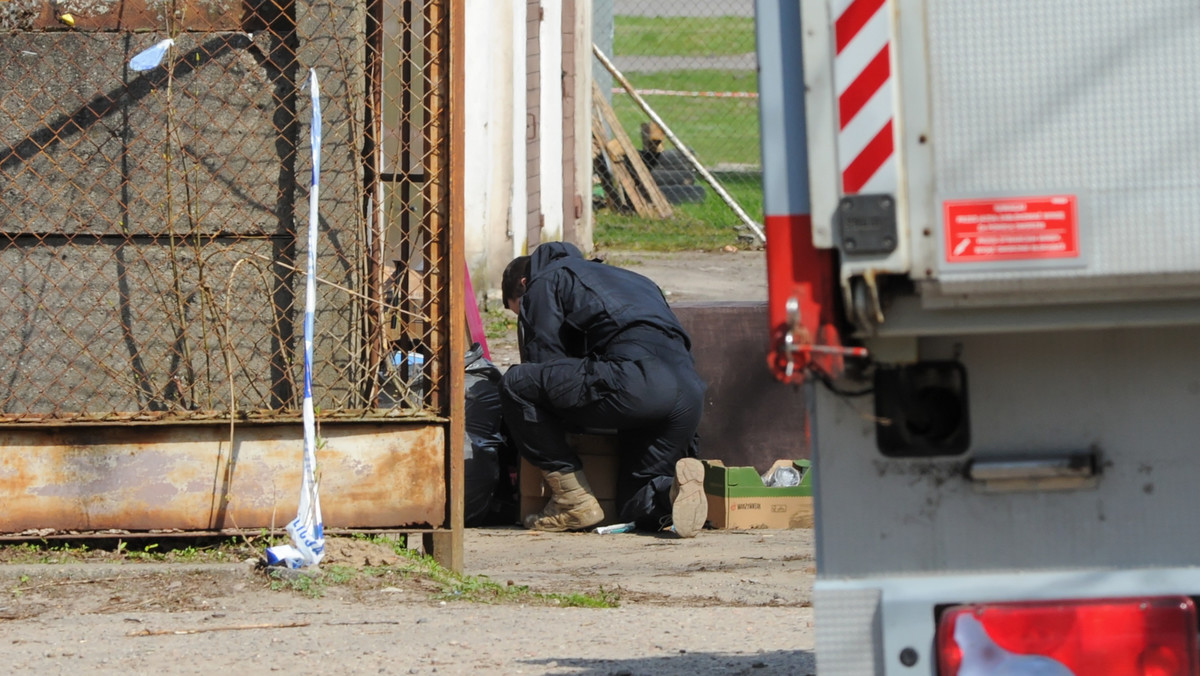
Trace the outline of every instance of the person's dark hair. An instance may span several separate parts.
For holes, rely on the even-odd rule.
[[[521,282],[522,279],[528,279],[530,272],[530,256],[519,256],[511,261],[507,266],[502,275],[502,301],[507,306],[513,300],[521,297],[525,292]]]

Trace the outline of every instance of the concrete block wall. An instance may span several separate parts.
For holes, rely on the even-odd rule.
[[[178,34],[171,62],[143,74],[128,69],[129,58],[166,36],[164,29],[136,32],[118,22],[119,11],[80,12],[74,32],[37,14],[34,26],[0,35],[11,57],[0,65],[0,307],[0,354],[11,367],[0,383],[0,412],[70,413],[228,407],[230,372],[239,390],[239,409],[293,407],[301,373],[303,293],[303,258],[311,161],[308,140],[310,108],[303,84],[311,65],[321,77],[324,125],[319,276],[346,288],[362,288],[365,242],[362,150],[365,17],[360,3],[338,0],[249,19],[255,34],[219,29],[204,15],[192,15],[208,29]],[[350,393],[362,382],[360,341],[348,339],[363,327],[363,304],[344,292],[323,285],[319,289],[314,386],[327,407],[354,400]],[[188,371],[204,386],[193,389]]]

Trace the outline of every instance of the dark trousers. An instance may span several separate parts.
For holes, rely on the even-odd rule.
[[[694,442],[703,407],[704,384],[695,371],[690,354],[680,345],[663,340],[661,344],[641,340],[637,345],[611,346],[604,358],[562,358],[546,362],[510,366],[501,383],[501,405],[509,433],[519,453],[536,467],[548,472],[582,470],[580,458],[568,445],[567,434],[588,428],[616,430],[621,451],[618,475],[617,500],[620,522],[636,521],[643,528],[657,529],[671,510],[668,494],[672,482],[675,462],[686,455],[695,455]]]

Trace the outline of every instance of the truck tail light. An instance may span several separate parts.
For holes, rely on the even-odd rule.
[[[986,674],[1036,674],[1043,676],[1200,676],[1196,607],[1188,597],[1143,598],[960,605],[945,609],[938,622],[937,639],[939,676],[982,676]]]

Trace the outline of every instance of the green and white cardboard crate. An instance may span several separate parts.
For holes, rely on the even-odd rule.
[[[811,528],[813,524],[813,513],[811,464],[809,460],[778,460],[767,473],[779,467],[793,466],[801,475],[800,484],[795,486],[765,486],[760,475],[754,467],[726,467],[718,460],[706,460],[705,489],[708,501],[708,520],[714,529],[778,529]]]

